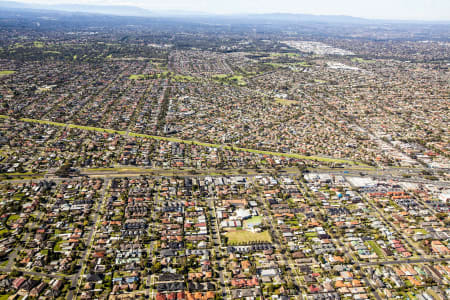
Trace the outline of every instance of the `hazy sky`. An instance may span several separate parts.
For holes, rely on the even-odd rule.
[[[129,5],[139,6],[151,10],[177,10],[203,12],[227,14],[234,13],[264,13],[273,12],[296,13],[314,14],[345,15],[368,18],[429,20],[450,20],[450,0],[146,0],[45,0],[16,0],[20,2],[41,3],[49,3],[53,4],[60,3],[106,4]]]

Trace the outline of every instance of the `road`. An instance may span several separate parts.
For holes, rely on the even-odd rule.
[[[373,204],[371,200],[366,199],[366,202],[370,205],[372,209],[374,209],[386,224],[396,232],[399,236],[403,238],[403,239],[410,248],[412,250],[417,253],[419,253],[423,256],[426,256],[426,254],[422,249],[415,247],[413,242],[400,230],[391,222],[384,216],[384,212],[380,211],[380,209]]]
[[[81,265],[79,270],[72,278],[71,285],[71,289],[68,294],[67,299],[72,300],[74,296],[78,294],[79,281],[82,274],[83,274],[86,267],[86,259],[88,258],[91,251],[93,242],[93,238],[95,234],[98,229],[98,223],[99,213],[104,204],[106,200],[106,193],[108,188],[110,184],[110,180],[108,179],[103,182],[103,187],[100,193],[100,199],[97,203],[96,207],[94,208],[95,212],[93,224],[92,228],[87,239],[86,251],[85,249],[80,260]],[[74,293],[74,289],[77,291]]]
[[[264,199],[263,203],[265,208],[265,211],[269,214],[269,218],[266,220],[269,220],[272,229],[271,234],[273,240],[272,244],[276,245],[279,250],[284,248],[285,252],[281,255],[283,255],[283,260],[288,262],[288,265],[291,270],[291,276],[293,276],[296,283],[298,287],[303,286],[301,280],[300,280],[298,271],[290,253],[285,244],[282,244],[282,234],[273,219],[273,216],[269,207],[269,204],[266,198],[261,195],[261,199]],[[298,295],[295,295],[294,298],[299,300],[302,294]],[[253,181],[253,184],[257,187],[257,183]]]
[[[373,294],[376,299],[376,300],[380,300],[383,298],[381,298],[376,290],[376,289],[370,282],[366,277],[363,277],[363,281],[364,281],[366,286],[369,287],[369,286],[373,288]]]
[[[106,193],[112,177],[119,175],[124,175],[119,172],[109,171],[99,171],[88,174],[105,178],[99,199],[96,204],[95,211],[93,218],[94,224],[88,234],[86,248],[81,256],[80,263],[80,268],[76,274],[70,277],[72,290],[69,291],[67,299],[71,300],[77,295],[80,282],[86,268],[86,259],[88,259],[92,248],[95,235],[98,229],[99,212],[104,205],[106,198]],[[390,169],[363,171],[370,177],[381,179],[390,179],[394,180],[436,185],[446,187],[450,186],[450,183],[425,180],[421,178],[410,178],[396,177],[395,175],[399,173],[399,168],[390,168]],[[446,262],[450,261],[450,257],[442,258],[423,257],[419,259],[390,260],[362,263],[360,263],[351,256],[346,255],[355,265],[363,267],[368,266],[427,263]],[[223,253],[222,244],[219,225],[216,217],[215,198],[208,198],[208,203],[211,215],[211,222],[215,222],[211,226],[211,235],[216,255],[221,257]],[[400,235],[411,248],[425,256],[421,249],[415,249],[413,243],[399,230],[385,218],[383,213],[369,200],[366,201],[396,233]],[[344,177],[361,176],[360,171],[350,168],[346,169],[313,170],[314,173],[322,173],[336,175],[340,175]],[[297,269],[290,255],[284,255],[284,260],[291,268],[293,277],[298,285],[302,286]],[[280,243],[281,234],[272,219],[272,214],[268,219],[272,227],[272,234],[274,238],[274,243],[279,247],[283,247]],[[14,260],[17,256],[21,248],[21,247],[10,253],[8,264],[4,268],[0,268],[0,271],[9,272],[13,269]],[[8,182],[21,183],[38,182],[43,180],[62,181],[69,180],[66,178],[51,178],[46,179],[20,180],[13,180]],[[221,290],[229,297],[230,293],[225,276],[219,271]],[[48,274],[18,269],[26,274],[54,278],[68,277],[68,276]],[[256,176],[267,176],[276,170],[263,170],[264,173],[246,174],[245,176],[252,179]],[[285,172],[279,172],[280,175],[289,176],[299,176],[301,172],[290,169]],[[216,174],[202,174],[198,175],[185,175],[188,176],[202,177],[209,176],[214,177],[223,176]],[[225,269],[224,261],[220,259],[217,265],[221,268]],[[339,239],[336,240],[340,247],[345,250],[346,248]],[[155,177],[165,177],[170,175],[164,175],[146,174]],[[146,175],[142,172],[135,171],[134,176]],[[30,232],[24,236],[24,241],[28,241]],[[155,281],[154,277],[146,278],[151,283]],[[207,172],[213,173],[217,173],[219,170],[207,170]],[[423,205],[433,211],[435,210],[422,202]],[[381,299],[375,291],[374,296],[379,300]],[[367,286],[371,285],[367,278],[365,281]],[[148,289],[148,294],[153,296],[152,292]],[[234,171],[239,172],[239,170],[226,170],[232,172]],[[179,176],[173,172],[171,176]],[[266,210],[269,204],[265,202]],[[406,169],[400,169],[400,173]],[[179,170],[182,172],[188,172],[185,170]],[[148,253],[152,253],[152,248]],[[158,198],[155,198],[157,204]],[[41,214],[38,217],[40,220]]]
[[[216,261],[219,256],[221,260],[218,260],[218,267],[222,270],[218,270],[219,279],[221,286],[222,296],[224,297],[231,296],[231,293],[226,285],[226,281],[223,274],[226,266],[224,265],[222,257],[223,257],[222,249],[221,248],[222,244],[217,216],[215,208],[215,198],[208,198],[208,204],[210,209],[211,217],[211,222],[214,222],[214,226],[211,226],[211,232],[212,240],[214,244],[214,248],[216,256]]]
[[[347,247],[342,241],[341,239],[335,236],[332,232],[328,232],[330,235],[333,242],[337,247],[337,249],[343,253],[347,260],[353,263],[358,265],[358,261],[354,258],[354,254],[352,250]],[[367,287],[371,286],[374,290],[373,294],[376,299],[377,300],[381,300],[381,298],[367,278],[363,277],[364,282]],[[303,183],[297,181],[297,185],[300,190],[304,193],[306,192],[307,188]]]
[[[254,170],[245,170],[246,174],[242,174],[242,169],[236,169],[220,170],[214,169],[198,171],[194,169],[178,170],[153,169],[131,170],[127,170],[124,167],[124,171],[116,170],[112,168],[111,170],[102,170],[82,171],[82,175],[97,177],[105,176],[114,177],[149,175],[150,176],[186,176],[190,177],[194,176],[199,177],[210,176],[214,177],[225,176],[217,173],[223,173],[227,176],[240,175],[245,175],[246,177],[265,176],[275,172],[276,172],[280,175],[291,176],[298,176],[302,171],[294,171],[291,169],[278,171],[274,169]],[[387,181],[407,182],[419,184],[428,184],[440,187],[450,188],[450,182],[429,180],[424,179],[421,175],[416,175],[409,178],[394,176],[398,171],[398,169],[390,169],[366,171],[361,176],[361,170],[349,169],[329,169],[325,170],[319,169],[312,169],[310,173],[325,174],[346,177],[369,177],[375,179]],[[193,171],[199,172],[199,174],[189,174]],[[252,174],[248,173],[256,172]]]
[[[23,248],[22,245],[27,242],[31,234],[31,231],[29,231],[25,233],[25,234],[22,238],[18,246],[14,251],[10,253],[8,259],[8,263],[5,268],[1,268],[6,272],[10,272],[12,270],[14,262],[16,258],[19,253]],[[42,211],[39,211],[37,217],[37,222],[38,224],[44,214]]]

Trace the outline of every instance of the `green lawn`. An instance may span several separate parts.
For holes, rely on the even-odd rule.
[[[255,216],[249,219],[244,221],[244,227],[247,228],[249,224],[258,224],[262,222],[262,216]]]
[[[406,287],[411,288],[413,287],[413,284],[408,280],[404,280],[404,282],[406,286]]]
[[[308,237],[314,237],[314,238],[318,236],[316,232],[309,232],[305,233],[305,236]]]
[[[10,224],[14,222],[21,217],[18,215],[10,215],[7,222],[8,223]]]
[[[269,242],[269,244],[272,240],[270,235],[268,231],[257,233],[252,232],[243,230],[236,230],[238,231],[234,231],[226,233],[225,235],[228,239],[228,244],[231,245],[236,245],[241,243],[248,244],[246,243],[259,242]]]
[[[131,80],[138,80],[145,79],[149,78],[149,75],[147,74],[133,74],[135,75],[130,75],[129,78]]]
[[[379,258],[383,258],[386,256],[383,253],[383,252],[375,241],[367,241],[368,246],[376,253]]]
[[[244,76],[240,75],[232,75],[222,74],[212,75],[212,79],[216,81],[225,83],[230,84],[234,84],[240,86],[246,86],[247,84],[248,83],[244,80]]]
[[[44,46],[45,45],[41,42],[37,41],[34,42],[34,47],[39,48],[43,48]]]
[[[230,78],[231,82],[237,83],[238,85],[243,86],[247,84],[243,79],[244,77],[240,75],[235,75]]]
[[[372,60],[366,60],[362,58],[356,57],[351,59],[352,62],[365,63],[373,63],[376,61]]]
[[[62,251],[61,245],[66,241],[59,241],[59,243],[58,241],[54,247],[54,251],[57,252]]]
[[[74,128],[91,131],[96,131],[100,132],[113,133],[123,135],[127,134],[126,133],[126,131],[122,131],[111,129],[100,128],[96,127],[84,126],[72,124],[71,124],[66,125],[70,128]],[[60,123],[63,124],[58,126],[64,126],[64,124]]]
[[[0,72],[0,76],[4,76],[13,74],[16,72],[12,70],[1,70]]]
[[[22,173],[18,172],[4,173],[0,173],[0,175],[18,176],[27,175],[33,175],[34,173],[30,171]]]
[[[294,104],[298,104],[298,101],[294,100],[283,99],[279,98],[275,98],[275,102],[280,104],[290,106]]]
[[[296,53],[281,53],[273,52],[269,54],[271,55],[269,56],[274,57],[279,57],[283,56],[292,57],[300,57],[300,54]]]
[[[424,229],[414,229],[415,234],[424,234],[424,235],[429,233]]]

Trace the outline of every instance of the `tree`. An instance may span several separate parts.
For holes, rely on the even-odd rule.
[[[159,273],[162,269],[162,266],[160,262],[156,262],[153,266],[152,264],[151,271],[151,272],[155,274],[155,273]]]

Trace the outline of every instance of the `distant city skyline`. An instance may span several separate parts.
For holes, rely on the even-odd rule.
[[[154,11],[178,11],[212,13],[217,14],[262,13],[291,13],[325,15],[343,15],[373,19],[419,20],[442,21],[450,21],[450,0],[382,0],[372,1],[350,0],[318,0],[312,1],[290,0],[229,0],[225,1],[219,0],[176,0],[154,1],[126,0],[34,0],[18,0],[17,2],[31,3],[60,4],[113,5],[125,5],[136,6]]]

